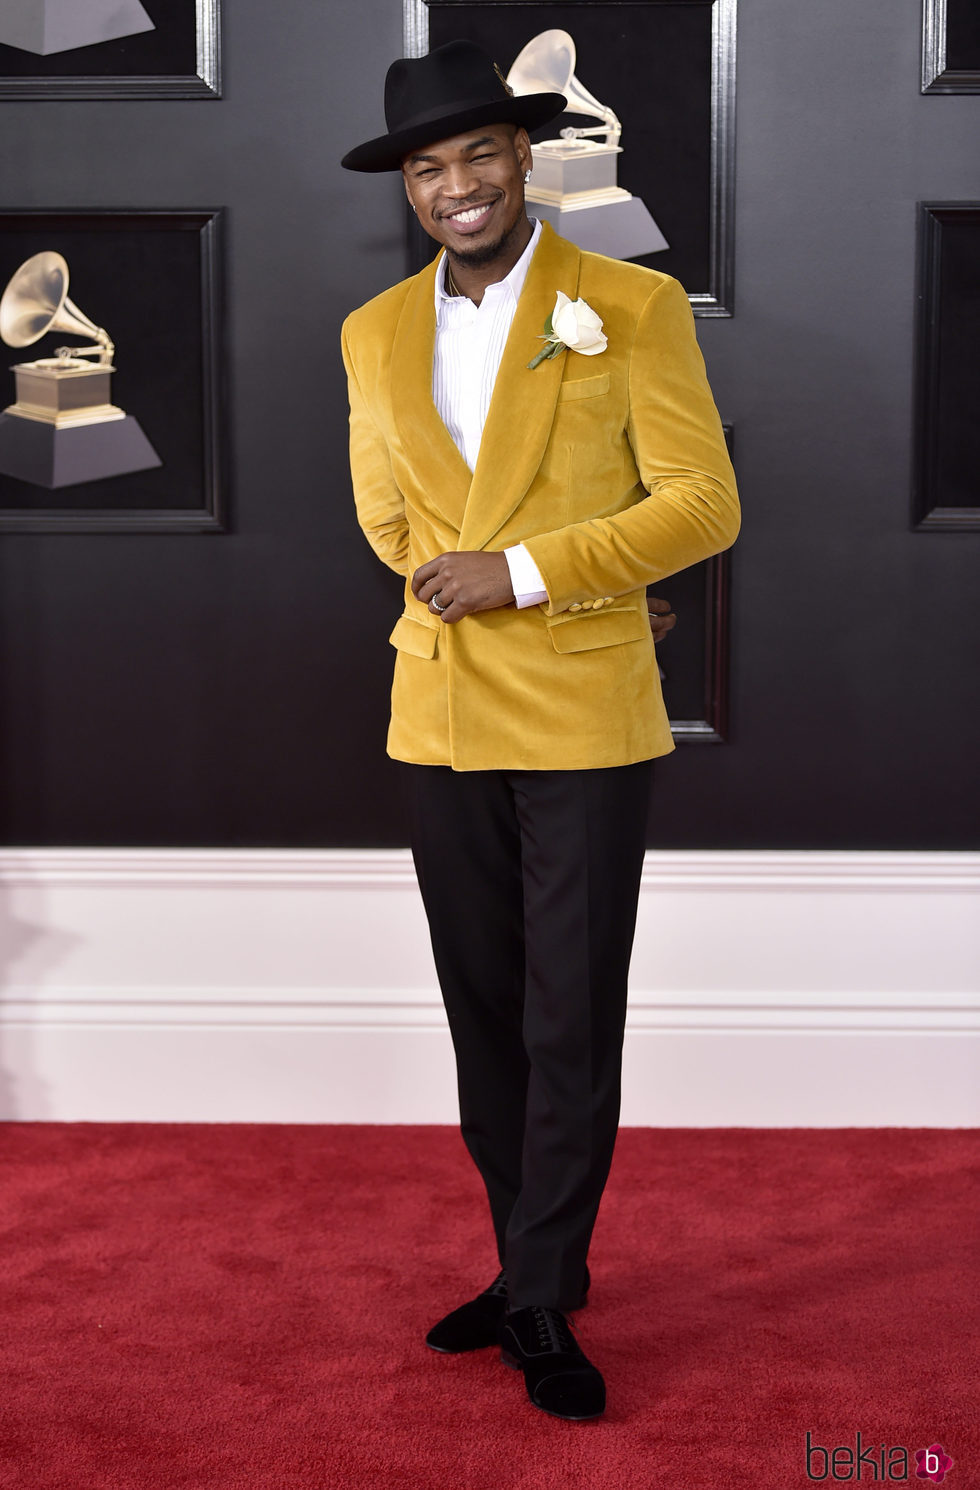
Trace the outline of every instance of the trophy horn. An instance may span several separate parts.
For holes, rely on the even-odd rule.
[[[564,138],[577,138],[588,135],[605,133],[607,145],[617,145],[621,132],[621,124],[613,110],[599,102],[575,75],[576,49],[573,38],[567,31],[557,28],[544,31],[532,38],[517,56],[507,76],[507,82],[517,95],[541,92],[558,92],[564,94],[568,101],[564,112],[581,114],[600,119],[603,123],[597,128],[566,128],[560,131]]]
[[[16,348],[30,346],[51,330],[92,339],[91,345],[56,349],[61,360],[97,355],[103,365],[111,365],[113,345],[106,331],[99,327],[68,298],[69,272],[66,260],[58,252],[46,251],[34,255],[22,264],[11,278],[0,300],[0,336],[7,345]]]

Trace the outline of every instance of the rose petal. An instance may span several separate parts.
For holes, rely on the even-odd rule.
[[[566,345],[573,346],[578,342],[578,329],[573,312],[573,308],[566,299],[566,304],[558,309],[553,317],[553,325],[555,333]]]
[[[596,330],[601,330],[602,320],[590,306],[582,299],[578,299],[574,304],[578,325],[590,327]]]

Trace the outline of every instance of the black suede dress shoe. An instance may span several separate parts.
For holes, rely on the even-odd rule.
[[[451,1312],[431,1328],[426,1337],[426,1345],[440,1353],[461,1353],[489,1347],[499,1344],[501,1324],[507,1311],[507,1290],[506,1271],[502,1269],[491,1285],[479,1295]],[[591,1276],[586,1266],[581,1298],[577,1308],[585,1307]]]
[[[556,1309],[540,1306],[531,1306],[508,1312],[501,1326],[501,1359],[507,1366],[522,1370],[529,1399],[537,1407],[553,1416],[574,1421],[588,1420],[600,1416],[606,1408],[605,1385],[600,1373],[587,1358],[573,1337],[565,1315]]]
[[[498,1343],[500,1326],[507,1309],[506,1272],[501,1270],[494,1282],[475,1298],[455,1309],[433,1326],[426,1336],[426,1345],[439,1353],[459,1353],[484,1348]]]

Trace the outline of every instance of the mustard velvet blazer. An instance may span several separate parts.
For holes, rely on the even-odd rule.
[[[688,300],[677,281],[642,267],[581,251],[543,225],[504,351],[474,473],[470,471],[436,411],[431,394],[435,325],[433,264],[354,311],[343,326],[343,352],[349,380],[352,477],[358,520],[379,558],[405,578],[405,608],[390,637],[396,652],[388,751],[396,759],[463,770],[598,768],[664,755],[673,748],[646,611],[645,587],[730,546],[740,519],[734,476],[699,350]],[[411,594],[410,577],[419,565],[449,550],[497,550],[523,542],[543,575],[550,602],[525,609],[500,607],[446,626]],[[558,291],[585,300],[602,318],[609,346],[594,357],[567,351],[528,370]]]

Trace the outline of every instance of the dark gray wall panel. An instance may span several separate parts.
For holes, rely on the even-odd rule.
[[[0,542],[0,837],[9,844],[363,845],[404,842],[394,768],[383,757],[392,626],[399,583],[376,563],[353,524],[346,460],[346,403],[336,336],[345,311],[406,272],[400,182],[340,171],[342,150],[380,130],[383,70],[402,47],[399,0],[291,8],[285,20],[254,0],[225,6],[225,97],[221,102],[3,103],[3,207],[227,207],[226,309],[229,362],[230,531],[224,535],[7,535]],[[722,416],[734,425],[746,528],[732,559],[731,743],[680,748],[657,772],[653,841],[677,846],[975,847],[979,534],[910,532],[916,200],[980,200],[976,99],[919,94],[919,10],[912,4],[755,0],[742,6],[739,35],[736,317],[698,325]]]

